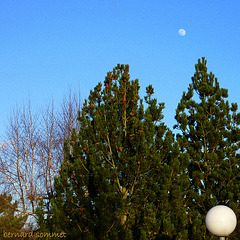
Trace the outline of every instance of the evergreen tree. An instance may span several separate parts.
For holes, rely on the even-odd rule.
[[[230,104],[226,99],[228,95],[227,89],[221,88],[217,79],[212,72],[208,73],[206,66],[207,62],[203,57],[195,66],[196,71],[192,79],[192,84],[190,84],[187,92],[184,92],[181,100],[177,107],[176,114],[177,125],[175,127],[181,131],[177,138],[181,151],[189,160],[189,165],[187,169],[190,181],[190,189],[186,195],[189,200],[187,213],[190,220],[188,239],[212,239],[205,226],[205,218],[208,211],[211,207],[219,204],[226,205],[233,209],[238,217],[240,213],[239,207],[240,191],[240,184],[239,186],[240,176],[239,165],[240,131],[239,127],[240,121],[240,114],[237,113],[238,107],[237,103]],[[231,239],[240,239],[239,234],[239,229],[236,230]]]
[[[17,208],[17,203],[16,201],[10,205],[8,204],[12,202],[12,196],[5,193],[4,193],[0,195],[0,232],[1,240],[3,235],[4,237],[4,233],[16,233],[22,229],[27,219],[27,216],[20,215],[16,215],[15,212],[15,211]]]
[[[68,239],[135,239],[182,239],[187,236],[186,198],[184,188],[188,188],[189,181],[185,169],[186,157],[178,151],[179,147],[174,141],[173,134],[162,121],[163,117],[162,112],[164,105],[152,97],[154,90],[150,84],[146,89],[144,100],[139,97],[139,85],[138,80],[130,81],[129,66],[119,64],[112,72],[108,72],[104,82],[104,87],[100,82],[90,93],[89,98],[85,102],[79,116],[80,132],[73,131],[71,141],[65,143],[65,150],[66,156],[61,168],[59,175],[55,180],[56,197],[52,201],[52,212],[46,220],[42,214],[40,225],[44,229],[51,227],[51,231],[65,231]]]

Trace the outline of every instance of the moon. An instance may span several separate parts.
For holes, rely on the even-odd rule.
[[[184,29],[180,29],[179,28],[178,33],[180,36],[185,36],[186,35],[186,31]]]

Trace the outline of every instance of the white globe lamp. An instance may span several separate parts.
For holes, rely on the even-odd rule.
[[[208,230],[213,234],[219,237],[220,240],[224,240],[226,236],[228,236],[233,232],[236,227],[237,223],[237,219],[235,214],[232,209],[226,206],[223,205],[219,205],[214,207],[209,210],[206,216],[206,225]]]

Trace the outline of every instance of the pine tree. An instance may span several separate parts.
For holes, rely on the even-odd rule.
[[[180,155],[178,143],[174,143],[173,134],[162,121],[163,117],[162,111],[164,107],[163,103],[158,104],[156,99],[152,98],[154,90],[150,84],[146,89],[144,100],[139,98],[139,80],[130,80],[129,65],[119,65],[112,72],[108,72],[104,82],[104,87],[100,82],[90,93],[89,98],[85,102],[79,116],[80,132],[73,131],[71,141],[65,143],[65,150],[66,156],[61,168],[59,175],[55,180],[56,197],[52,201],[52,212],[45,221],[43,216],[40,226],[50,225],[67,233],[67,239],[135,239],[179,239],[187,236],[186,197],[181,189],[189,187],[186,171],[182,170],[187,167],[181,162],[186,162],[185,155]]]
[[[240,191],[240,184],[239,186],[240,176],[239,165],[240,131],[239,127],[240,121],[240,114],[237,113],[238,107],[237,103],[230,104],[226,99],[228,96],[228,89],[220,88],[218,80],[211,71],[209,74],[206,67],[207,61],[203,57],[195,66],[196,71],[192,79],[192,84],[190,84],[187,93],[184,92],[181,100],[177,107],[176,114],[177,125],[175,127],[182,132],[177,137],[181,151],[189,160],[189,165],[187,169],[190,181],[190,188],[187,194],[189,200],[188,216],[190,220],[189,231],[189,239],[212,239],[205,226],[205,218],[208,211],[211,207],[219,204],[226,205],[233,209],[238,217],[240,213],[239,207]],[[233,239],[240,239],[239,234],[239,229],[232,235]]]
[[[16,200],[13,204],[12,201],[12,196],[7,194],[4,191],[4,193],[0,195],[0,232],[1,240],[3,235],[5,234],[12,233],[16,233],[20,231],[23,227],[27,219],[27,216],[21,215],[16,215],[17,204]],[[12,203],[10,206],[9,203]]]

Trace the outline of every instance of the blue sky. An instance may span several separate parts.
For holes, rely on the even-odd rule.
[[[0,139],[2,139],[5,129],[4,124],[8,118],[10,111],[16,104],[20,105],[30,99],[33,107],[46,104],[53,98],[58,104],[68,92],[68,88],[79,89],[83,100],[89,95],[89,91],[100,81],[104,81],[106,73],[114,68],[117,63],[130,64],[131,79],[138,78],[141,86],[140,95],[144,96],[146,86],[152,84],[155,89],[155,96],[159,102],[165,102],[164,120],[171,129],[175,122],[174,118],[175,110],[183,92],[187,89],[194,71],[194,66],[199,58],[204,56],[208,61],[208,69],[217,76],[221,87],[229,89],[229,102],[240,102],[239,87],[240,51],[240,13],[240,2],[236,0],[204,0],[200,1],[180,0],[55,0],[48,1],[0,0],[0,80],[1,84],[0,105]],[[178,31],[181,27],[186,30],[186,36],[179,36]]]

